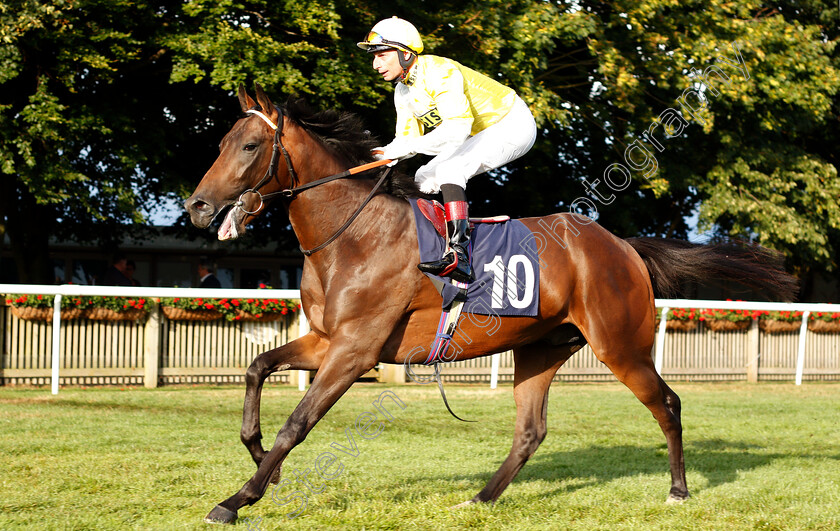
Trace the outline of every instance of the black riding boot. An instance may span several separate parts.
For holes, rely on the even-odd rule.
[[[447,276],[459,282],[469,283],[475,280],[469,256],[469,224],[467,203],[464,189],[454,185],[443,185],[442,190],[444,196],[447,231],[449,237],[448,246],[440,260],[418,264],[420,271],[440,276]],[[454,195],[457,200],[447,200]]]

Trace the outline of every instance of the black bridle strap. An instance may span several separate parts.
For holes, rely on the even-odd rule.
[[[274,131],[274,142],[272,156],[268,170],[262,179],[254,187],[243,192],[237,205],[242,208],[242,195],[249,192],[255,193],[260,196],[260,207],[255,211],[246,213],[255,214],[262,206],[264,200],[279,195],[291,199],[299,193],[323,184],[348,177],[386,165],[392,162],[389,158],[354,167],[339,173],[326,177],[295,187],[263,195],[257,191],[277,173],[278,152],[281,152],[285,160],[292,183],[298,182],[289,153],[283,145],[281,140],[284,121],[284,116],[281,108],[274,106],[278,113],[278,124],[274,125],[266,115],[255,109],[249,110],[245,113],[255,114],[268,124]],[[329,238],[321,244],[311,249],[307,250],[300,246],[300,250],[305,256],[309,256],[329,245],[347,229],[370,201],[390,173],[391,168],[387,168],[382,174],[380,178],[364,201],[347,221]]]
[[[284,117],[281,107],[274,106],[278,113],[278,125],[273,124],[265,114],[255,109],[249,109],[246,113],[256,115],[274,130],[274,139],[272,156],[269,167],[262,179],[254,187],[245,191],[256,193],[263,199],[268,199],[280,195],[287,198],[292,198],[298,193],[335,180],[349,177],[393,162],[389,159],[383,159],[348,169],[342,172],[307,183],[303,185],[266,194],[259,194],[258,190],[270,180],[277,173],[278,153],[282,153],[287,165],[287,169],[293,184],[298,181],[290,156],[282,142]]]
[[[273,124],[269,118],[261,112],[255,109],[250,109],[244,112],[248,114],[255,114],[274,130],[273,149],[269,167],[261,180],[252,188],[245,191],[257,193],[259,189],[270,180],[270,178],[276,174],[278,159],[277,155],[281,152],[285,160],[292,184],[297,182],[297,176],[291,161],[290,155],[283,144],[281,138],[283,134],[284,116],[281,108],[274,106],[278,113],[278,125]],[[275,193],[264,196],[260,193],[261,199],[279,194]]]
[[[340,236],[353,222],[360,214],[364,208],[370,201],[390,173],[392,168],[387,168],[364,201],[347,221],[329,238],[324,242],[311,249],[306,250],[301,246],[298,247],[305,256],[310,256],[316,252],[324,248]],[[334,180],[341,177],[332,176],[336,179],[326,179]],[[352,175],[348,172],[342,172]]]

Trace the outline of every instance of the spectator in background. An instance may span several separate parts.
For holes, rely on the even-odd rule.
[[[99,285],[122,286],[126,286],[130,287],[134,285],[126,273],[128,266],[128,261],[126,255],[122,253],[118,253],[114,255],[112,264],[105,273]]]
[[[136,270],[136,263],[132,260],[128,260],[126,263],[126,268],[124,272],[125,276],[129,279],[133,286],[139,287],[142,284],[134,278],[134,274]]]
[[[221,284],[217,277],[213,273],[213,264],[207,260],[201,260],[198,267],[198,271],[200,279],[200,288],[221,288]]]

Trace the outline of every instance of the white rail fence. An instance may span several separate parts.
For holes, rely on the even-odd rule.
[[[153,304],[150,315],[142,329],[136,324],[118,327],[103,326],[101,330],[92,332],[82,327],[76,334],[92,336],[84,344],[89,349],[104,350],[111,359],[108,368],[91,371],[90,357],[99,353],[75,353],[86,358],[85,369],[64,370],[71,375],[97,375],[103,377],[118,375],[141,376],[146,387],[157,387],[162,371],[164,375],[184,379],[214,372],[206,357],[199,358],[194,352],[207,350],[214,341],[222,338],[218,325],[205,323],[191,323],[180,326],[183,330],[176,336],[169,334],[172,346],[164,355],[170,365],[175,367],[161,367],[161,332],[171,332],[173,328],[168,322],[162,327],[160,311]],[[57,394],[62,370],[62,328],[60,307],[62,296],[119,296],[151,299],[158,298],[300,299],[300,290],[161,288],[66,285],[59,286],[0,284],[0,293],[9,295],[20,294],[55,295],[50,340],[50,377],[52,394]],[[220,374],[243,373],[259,351],[235,349],[241,359],[224,359],[219,365],[225,366]],[[287,330],[280,330],[277,339],[284,343],[291,339]],[[306,371],[298,371],[296,375],[302,390],[305,384]],[[301,310],[298,315],[298,331],[308,327],[299,324],[306,319]],[[135,335],[137,340],[127,342],[121,335]],[[125,350],[134,350],[133,357],[117,359],[125,355]],[[32,339],[43,342],[47,339],[36,335]],[[65,344],[70,341],[69,335],[64,333]],[[137,350],[142,351],[142,362],[139,358]],[[38,331],[43,334],[45,326]],[[25,374],[34,374],[31,369]],[[231,356],[227,350],[223,355]],[[280,346],[276,342],[271,347]],[[7,372],[0,367],[2,374]]]
[[[840,379],[840,334],[815,334],[806,328],[810,312],[837,312],[840,305],[747,302],[743,301],[658,300],[655,305],[663,311],[652,355],[657,371],[669,378],[759,381],[759,364],[762,379],[793,379],[800,386],[805,376],[815,379]],[[267,347],[252,345],[243,347],[247,333],[243,325],[233,334],[230,323],[203,323],[173,324],[162,318],[158,309],[154,308],[144,325],[104,326],[99,332],[72,322],[62,324],[59,311],[53,311],[52,327],[42,326],[29,338],[33,344],[25,346],[26,352],[6,353],[7,358],[33,356],[33,351],[50,352],[49,370],[44,359],[35,370],[31,361],[21,361],[17,366],[29,367],[24,371],[9,370],[8,364],[0,366],[0,377],[7,378],[13,374],[39,375],[50,381],[53,394],[58,393],[60,379],[93,374],[104,376],[131,376],[130,384],[142,382],[148,387],[156,387],[159,381],[200,381],[208,375],[216,379],[233,374],[241,378],[253,358],[261,352],[280,345],[308,332],[308,323],[301,311],[295,324],[275,327],[273,340],[262,342]],[[771,336],[759,332],[756,321],[746,332],[666,332],[666,314],[673,308],[798,311],[804,312],[798,332]],[[68,285],[0,285],[0,293],[55,295],[54,308],[58,310],[62,296],[180,297],[227,298],[276,298],[299,299],[299,290],[264,290],[165,288],[139,288]],[[499,381],[511,381],[513,374],[512,354],[508,352],[482,358],[447,364],[443,372],[448,381],[488,381],[494,389]],[[612,380],[609,372],[586,347],[563,366],[556,380]],[[277,377],[276,382],[296,383],[302,391],[309,376],[304,370]],[[380,379],[393,382],[406,381],[401,367],[389,367],[379,372]],[[4,332],[8,338],[14,331],[8,316]],[[69,361],[67,349],[75,350],[76,361]],[[95,361],[103,356],[110,357],[107,362]],[[237,343],[220,347],[218,343]]]

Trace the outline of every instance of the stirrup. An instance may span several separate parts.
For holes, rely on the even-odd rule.
[[[463,255],[455,248],[450,248],[441,259],[436,261],[419,263],[417,267],[422,272],[444,277],[448,277],[459,282],[466,283],[474,282],[475,278],[466,250],[462,251]]]

